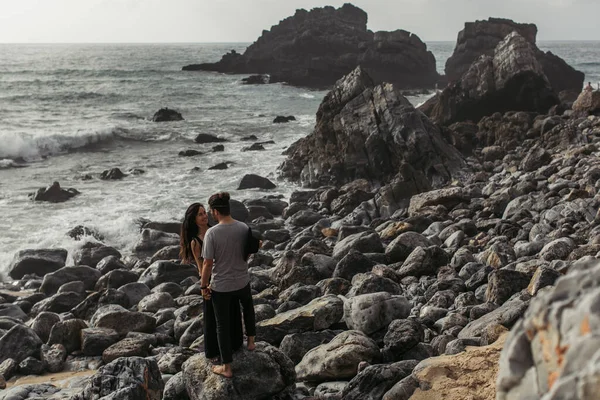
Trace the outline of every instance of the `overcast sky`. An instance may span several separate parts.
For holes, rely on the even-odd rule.
[[[280,0],[0,0],[0,43],[106,42],[252,42],[265,30],[294,13],[297,8],[309,9],[326,5],[340,6],[346,1]],[[493,16],[510,18],[522,22],[537,23],[540,40],[600,40],[600,0],[356,0],[352,3],[365,10],[369,16],[368,28],[372,30],[393,30],[401,28],[416,33],[425,41],[447,40],[454,41],[464,22]]]

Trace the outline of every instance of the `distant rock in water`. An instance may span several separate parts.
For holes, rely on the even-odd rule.
[[[184,157],[191,157],[196,156],[204,154],[203,153],[199,151],[191,149],[187,149],[189,150],[181,151],[178,154],[178,155]]]
[[[284,178],[300,182],[303,186],[312,187],[331,185],[342,185],[361,178],[377,184],[387,184],[402,170],[417,192],[424,190],[431,184],[437,185],[448,181],[465,166],[462,157],[455,148],[445,142],[438,128],[425,116],[414,108],[393,84],[375,85],[366,72],[359,67],[338,82],[325,97],[317,112],[317,120],[314,132],[294,143],[286,152],[289,158],[279,167]]]
[[[243,141],[254,141],[258,140],[258,137],[255,135],[248,135],[250,136],[246,136],[240,139]]]
[[[462,121],[478,122],[485,116],[491,115],[496,112],[519,111],[546,112],[559,101],[546,76],[540,63],[536,58],[534,45],[514,31],[498,44],[492,56],[483,56],[475,61],[461,79],[452,83],[440,93],[427,101],[420,109],[433,120],[439,124],[446,125]]]
[[[258,74],[256,75],[252,75],[246,78],[242,79],[243,84],[268,84],[270,80],[270,79],[269,75],[262,74]]]
[[[152,119],[153,122],[160,122],[179,121],[184,120],[184,119],[181,114],[175,110],[174,110],[167,108],[161,108],[160,110],[155,113]]]
[[[459,80],[469,69],[472,63],[482,55],[493,56],[495,49],[501,41],[512,32],[516,32],[532,45],[535,55],[550,83],[554,90],[558,93],[565,90],[575,90],[580,91],[583,86],[584,74],[568,65],[564,60],[550,52],[545,53],[537,48],[536,44],[537,28],[535,24],[527,24],[517,23],[509,19],[489,18],[488,20],[465,23],[465,28],[459,33],[454,53],[446,62],[445,71],[447,77],[451,82]]]
[[[391,32],[373,32],[367,29],[367,12],[350,4],[345,4],[338,9],[328,6],[307,11],[303,9],[297,10],[294,15],[283,20],[269,31],[265,30],[261,36],[241,54],[234,51],[224,55],[218,63],[197,64],[185,66],[183,70],[198,70],[240,74],[245,73],[270,74],[270,83],[283,82],[298,86],[321,88],[331,86],[339,79],[361,64],[376,82],[393,82],[400,88],[412,88],[433,87],[439,78],[436,68],[435,58],[424,43],[415,35],[403,30],[398,30]]]
[[[227,139],[222,138],[209,134],[200,133],[195,139],[195,142],[200,144],[215,143],[227,142]]]
[[[251,151],[260,151],[265,150],[264,146],[262,144],[258,143],[255,143],[250,146],[242,148],[242,152]]]
[[[27,274],[35,274],[41,277],[45,275],[56,271],[65,266],[67,255],[67,250],[63,249],[31,249],[27,250],[22,250],[18,252],[8,269],[9,276],[14,279],[20,279]]]
[[[291,121],[295,121],[297,119],[293,116],[277,116],[273,121],[273,123],[286,123]]]
[[[75,196],[81,193],[75,189],[71,188],[67,189],[62,189],[58,182],[54,182],[52,185],[46,188],[41,188],[35,193],[30,194],[29,197],[36,201],[45,201],[55,203],[64,202]]]
[[[212,149],[213,152],[223,152],[225,150],[224,145],[215,145],[217,146],[213,146]]]
[[[91,236],[95,238],[100,241],[103,241],[104,239],[103,235],[92,229],[82,225],[78,225],[69,231],[67,235],[75,240],[81,240],[85,236]]]
[[[208,168],[208,170],[223,170],[228,169],[228,162],[223,162],[221,163],[220,163]]]
[[[127,176],[127,175],[122,172],[119,168],[111,168],[113,169],[103,171],[100,177],[100,179],[105,180],[119,180]]]
[[[267,189],[271,189],[276,188],[276,185],[268,179],[254,174],[246,174],[242,179],[238,188],[238,190],[248,189],[252,188]]]

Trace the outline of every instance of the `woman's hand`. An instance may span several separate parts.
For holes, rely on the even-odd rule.
[[[205,300],[210,300],[211,298],[211,288],[209,287],[205,287],[207,288],[201,289],[201,291],[202,295]]]

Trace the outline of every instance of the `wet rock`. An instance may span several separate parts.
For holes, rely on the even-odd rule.
[[[358,365],[362,360],[370,363],[377,362],[380,358],[379,349],[374,341],[362,333],[357,331],[352,330],[343,332],[328,343],[319,346],[311,350],[304,356],[302,360],[296,367],[296,371],[298,380],[314,383],[350,379],[357,375]]]
[[[37,190],[37,192],[29,194],[30,198],[35,201],[44,201],[53,203],[57,203],[64,202],[80,194],[80,192],[73,188],[62,189],[58,182],[53,182],[53,184],[45,188],[41,188]]]
[[[103,398],[111,397],[116,399],[147,400],[161,400],[164,387],[164,384],[156,361],[150,358],[132,357],[127,357],[118,359],[100,368],[85,387],[81,396],[77,400]]]
[[[197,135],[195,139],[195,142],[200,144],[215,143],[227,142],[227,139],[222,138],[214,136],[215,135],[200,133],[202,134]]]
[[[122,172],[119,168],[111,168],[113,169],[103,171],[100,176],[100,179],[105,180],[120,180],[127,176],[127,175]]]
[[[81,295],[85,295],[86,293],[85,287],[85,283],[81,281],[75,281],[67,283],[63,285],[58,289],[58,293],[63,293],[72,292],[77,293]]]
[[[167,108],[161,108],[153,115],[152,120],[154,122],[160,122],[179,121],[183,120],[182,114],[175,110]]]
[[[63,249],[31,249],[27,250],[22,250],[16,253],[13,261],[8,267],[8,275],[14,279],[21,279],[25,275],[30,274],[34,274],[42,277],[47,274],[55,271],[65,266],[67,255],[67,250]]]
[[[255,188],[266,190],[272,189],[276,188],[276,185],[268,179],[254,174],[246,174],[242,179],[237,189],[238,190],[250,189]]]
[[[142,235],[138,242],[134,246],[134,251],[137,253],[146,254],[150,253],[153,254],[167,246],[174,246],[179,244],[179,235],[172,233],[168,233],[151,229],[144,228],[141,233]]]
[[[89,242],[84,244],[82,248],[74,252],[73,259],[76,266],[87,266],[95,268],[100,261],[106,257],[110,256],[114,256],[119,259],[121,258],[121,254],[114,248],[99,243]]]
[[[25,375],[41,375],[45,368],[43,363],[39,360],[33,357],[28,357],[19,364],[19,370],[20,374]]]
[[[155,318],[139,312],[131,312],[118,305],[109,305],[99,308],[93,316],[90,322],[93,327],[114,329],[119,335],[124,335],[130,331],[151,333],[155,328],[156,322]]]
[[[116,269],[102,276],[98,281],[94,289],[97,291],[103,291],[109,289],[115,289],[123,286],[130,283],[136,282],[138,279],[138,274],[132,271],[124,269]]]
[[[226,162],[222,162],[208,168],[208,170],[223,170],[228,169],[228,163]]]
[[[67,235],[75,240],[81,240],[83,237],[88,236],[94,237],[97,241],[103,241],[105,237],[94,229],[82,225],[78,225],[70,230]]]
[[[67,351],[62,344],[57,344],[49,345],[43,344],[41,347],[41,358],[48,371],[52,373],[60,372],[63,370],[67,356]]]
[[[36,315],[41,312],[46,311],[58,313],[68,312],[75,307],[82,301],[84,300],[85,296],[80,293],[70,292],[64,293],[57,293],[37,303],[32,307],[31,314]]]
[[[18,365],[14,359],[9,358],[0,363],[0,374],[3,378],[4,379],[8,379],[12,378],[17,369]]]
[[[228,379],[215,376],[211,369],[211,363],[202,355],[193,356],[183,364],[183,375],[188,395],[191,400],[215,400],[226,399],[236,400],[266,398],[273,398],[289,389],[295,384],[296,376],[293,363],[278,349],[262,342],[258,342],[255,351],[241,350],[233,359],[232,368],[234,372],[234,379]]]
[[[149,312],[154,313],[161,309],[175,307],[175,303],[172,297],[169,293],[164,292],[160,292],[151,294],[145,297],[139,302],[138,307],[138,311],[143,312]]]
[[[312,225],[316,223],[323,218],[320,214],[309,210],[303,210],[294,214],[290,219],[290,223],[295,226],[302,227],[306,227]]]
[[[28,318],[27,314],[18,306],[14,304],[0,304],[0,317],[9,317],[15,319],[15,320],[26,321]]]
[[[273,123],[285,123],[293,121],[297,120],[296,119],[294,116],[277,116],[273,121]]]
[[[163,395],[163,400],[189,400],[189,396],[188,396],[183,375],[183,373],[179,372],[169,379],[165,384]]]
[[[315,390],[314,397],[320,400],[341,400],[343,391],[348,384],[348,382],[342,381],[336,382],[325,382],[318,385]]]
[[[360,331],[366,334],[371,334],[387,327],[393,320],[406,318],[410,313],[411,305],[405,297],[391,295],[385,292],[374,293],[362,295],[349,299],[344,302],[344,320],[349,328]]]
[[[192,157],[204,154],[200,151],[192,149],[188,149],[188,150],[181,151],[177,154],[181,157]]]
[[[368,272],[370,271],[374,264],[374,263],[360,252],[353,249],[351,249],[337,264],[333,273],[333,278],[342,278],[351,281],[356,274]]]

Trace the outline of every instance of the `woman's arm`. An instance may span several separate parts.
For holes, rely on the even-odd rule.
[[[203,260],[201,256],[201,249],[197,241],[193,239],[191,249],[192,247],[192,253],[198,269],[199,276],[200,278],[202,274],[202,270]]]

